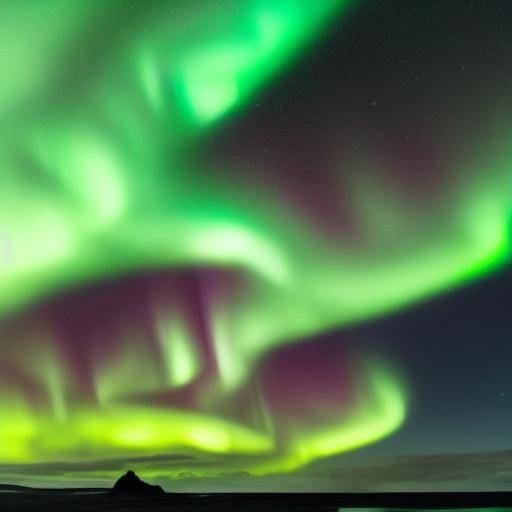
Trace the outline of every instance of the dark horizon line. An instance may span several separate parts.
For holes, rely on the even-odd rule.
[[[281,499],[291,502],[295,499],[303,501],[308,498],[320,500],[324,503],[335,503],[342,506],[363,507],[392,507],[449,508],[474,508],[491,506],[496,507],[512,507],[512,491],[416,491],[400,492],[390,491],[384,492],[380,491],[376,492],[369,491],[361,492],[344,491],[338,492],[264,492],[253,491],[247,492],[192,492],[166,491],[164,499],[175,497],[194,499],[207,498],[215,500],[230,500],[237,498],[252,497],[256,496],[263,501]],[[35,487],[12,484],[0,484],[0,491],[7,491],[33,493],[45,493],[66,494],[80,492],[85,494],[102,492],[109,493],[112,489],[108,487],[85,487],[63,488]]]

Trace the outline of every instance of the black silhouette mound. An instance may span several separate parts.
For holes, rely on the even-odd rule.
[[[156,496],[161,496],[165,495],[165,491],[158,485],[151,485],[142,481],[134,472],[130,470],[120,477],[114,485],[110,493],[115,496],[133,495]]]

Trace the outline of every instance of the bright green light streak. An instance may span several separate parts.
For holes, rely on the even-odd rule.
[[[216,37],[208,37],[207,41],[198,40],[185,52],[173,72],[174,77],[192,117],[197,123],[206,124],[216,120],[235,107],[241,107],[254,92],[299,51],[307,40],[327,22],[326,18],[336,10],[347,7],[351,2],[344,0],[326,0],[319,2],[312,0],[283,0],[278,2],[271,0],[247,0],[243,5],[239,18],[225,17],[219,14],[220,19],[215,21],[219,31]],[[150,90],[154,90],[150,82]]]
[[[255,474],[263,474],[267,471],[279,472],[292,471],[315,460],[352,450],[375,442],[393,433],[402,425],[406,418],[407,400],[404,392],[404,388],[385,366],[373,363],[368,373],[370,392],[360,400],[359,405],[348,418],[344,418],[341,424],[323,428],[313,432],[309,432],[302,427],[293,438],[287,455],[281,459],[277,459],[274,464],[265,464],[261,467],[256,469]]]
[[[174,314],[170,314],[168,318],[159,320],[159,328],[160,334],[159,338],[165,362],[168,384],[172,387],[185,385],[191,382],[199,373],[201,364],[190,329],[182,318]]]
[[[3,462],[19,462],[50,461],[56,457],[71,457],[79,461],[114,456],[154,454],[179,449],[192,449],[210,453],[239,454],[257,454],[272,452],[275,443],[268,435],[220,418],[199,413],[132,405],[114,405],[99,409],[80,408],[70,412],[64,421],[49,415],[32,413],[27,407],[17,407],[11,402],[1,413],[3,420],[0,426],[0,433],[7,442],[0,447],[0,457]]]
[[[40,136],[36,136],[35,149],[38,159],[55,179],[59,187],[63,187],[63,192],[74,201],[78,201],[82,212],[86,215],[88,224],[98,223],[100,226],[112,222],[121,215],[125,206],[126,196],[122,182],[122,175],[126,170],[111,145],[105,144],[98,135],[94,135],[82,129],[77,129],[73,126],[63,126],[61,130],[49,134],[45,132]]]

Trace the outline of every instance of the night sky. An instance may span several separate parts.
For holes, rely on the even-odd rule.
[[[126,468],[170,490],[216,491],[507,490],[512,486],[511,268],[512,192],[512,5],[509,1],[205,0],[132,1],[48,0],[20,3],[12,0],[0,4],[0,402],[0,482],[49,486],[109,485]]]

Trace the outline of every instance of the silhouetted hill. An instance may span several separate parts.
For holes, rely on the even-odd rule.
[[[151,485],[141,480],[132,470],[128,471],[116,481],[112,489],[111,494],[115,496],[124,495],[134,495],[157,496],[162,496],[166,494],[164,490],[159,485]]]

